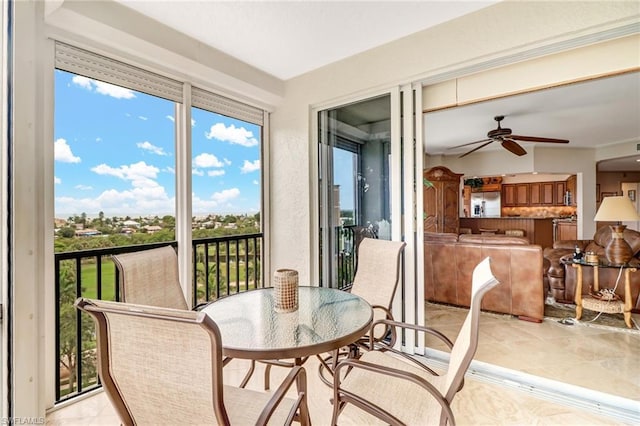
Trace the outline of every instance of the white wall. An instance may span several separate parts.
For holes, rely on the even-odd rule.
[[[631,198],[630,191],[634,191],[633,194],[632,204],[633,204],[637,212],[640,212],[640,198],[638,195],[638,191],[640,188],[640,182],[632,182],[628,183],[621,183],[622,194]],[[640,230],[640,221],[635,221],[631,222],[622,222],[629,228],[638,231]]]

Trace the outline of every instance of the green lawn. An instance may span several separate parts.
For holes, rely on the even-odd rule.
[[[102,261],[102,300],[115,300],[115,266],[109,258]],[[83,292],[81,296],[94,299],[97,298],[97,265],[94,263],[87,263],[82,265],[82,282]],[[235,262],[230,265],[229,272],[229,278],[230,286],[235,289],[236,278],[239,273],[240,288],[244,289],[247,270],[244,264],[238,272]],[[226,266],[223,262],[221,265],[221,281],[226,282]],[[250,281],[250,288],[256,287],[252,275]],[[213,286],[215,279],[215,272],[213,272],[210,277]],[[198,264],[199,269],[202,270],[203,264]],[[216,271],[213,267],[211,271]],[[226,288],[222,290],[226,293]],[[222,283],[222,287],[226,287]],[[203,283],[198,284],[203,286]]]
[[[115,300],[115,264],[109,259],[102,260],[102,300]],[[97,263],[88,263],[82,265],[82,282],[83,292],[81,296],[94,299],[97,298]]]

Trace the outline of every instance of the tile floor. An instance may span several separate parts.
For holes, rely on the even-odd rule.
[[[481,332],[476,360],[506,368],[507,375],[517,376],[520,372],[569,383],[581,389],[586,388],[614,394],[640,406],[640,331],[612,331],[582,324],[567,326],[548,319],[541,324],[530,323],[500,315],[483,313],[481,319]],[[603,415],[560,401],[538,396],[527,385],[518,389],[482,379],[473,375],[466,380],[464,389],[454,399],[453,408],[458,425],[606,425],[633,424],[615,416]],[[49,425],[119,425],[118,420],[106,396],[102,392],[63,408],[50,411],[45,422]],[[321,383],[317,376],[317,360],[311,359],[305,364],[308,374],[309,400],[312,422],[316,425],[329,425],[331,416],[330,389]],[[428,304],[426,317],[428,323],[452,338],[456,335],[466,311],[461,309]],[[225,380],[229,383],[238,383],[246,370],[247,362],[235,359],[225,369]],[[249,384],[250,388],[261,389],[262,375],[258,369]],[[286,373],[285,369],[274,367],[272,371],[274,385]],[[349,425],[348,419],[341,419],[341,424]],[[435,342],[428,342],[437,350]]]

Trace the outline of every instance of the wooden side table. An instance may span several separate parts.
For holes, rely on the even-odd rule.
[[[576,315],[578,321],[581,317],[583,308],[597,312],[610,313],[623,313],[625,322],[628,328],[632,328],[631,319],[631,313],[632,307],[630,283],[630,273],[637,271],[638,266],[634,264],[629,264],[622,266],[614,266],[605,261],[601,260],[597,263],[588,263],[584,261],[576,262],[572,262],[572,267],[577,268],[577,279],[575,295]],[[582,267],[584,266],[593,268],[593,278],[594,276],[593,291],[596,292],[599,290],[599,269],[617,269],[622,268],[624,276],[624,301],[618,300],[607,301],[596,298],[591,295],[582,295],[583,275]]]

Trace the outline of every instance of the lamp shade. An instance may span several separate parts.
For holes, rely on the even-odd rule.
[[[611,231],[611,238],[605,248],[605,256],[610,264],[618,266],[626,264],[632,258],[633,253],[631,248],[624,238],[624,233],[626,226],[619,223],[625,221],[639,221],[640,217],[628,196],[613,196],[604,198],[594,218],[595,221],[612,222],[617,222],[617,225],[610,225]]]
[[[630,199],[625,196],[610,196],[603,199],[599,208],[594,218],[594,221],[611,222],[634,221],[640,221],[640,217]]]

